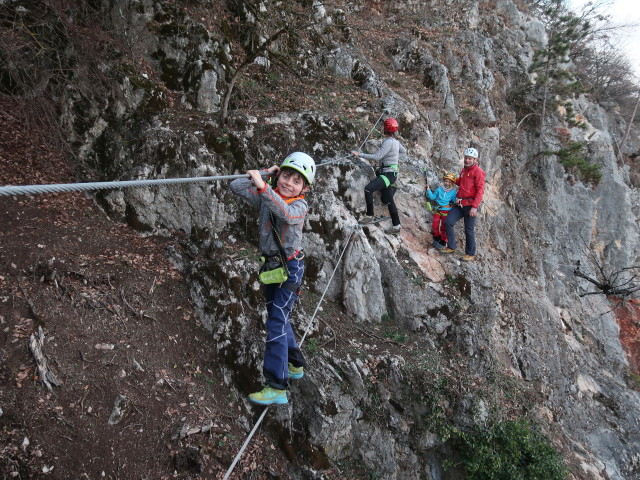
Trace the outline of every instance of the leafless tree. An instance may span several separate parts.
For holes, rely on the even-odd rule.
[[[584,279],[591,283],[597,290],[580,293],[580,297],[584,297],[590,295],[597,295],[614,296],[624,300],[632,297],[634,293],[640,291],[640,265],[636,265],[627,267],[614,271],[606,269],[600,260],[593,253],[589,253],[589,258],[595,270],[595,274],[591,275],[584,272],[580,269],[580,261],[578,261],[574,270],[574,275]]]
[[[252,21],[242,20],[238,21],[236,25],[241,32],[239,38],[242,43],[244,56],[237,56],[238,63],[232,70],[222,104],[221,119],[222,123],[226,122],[228,115],[229,102],[237,82],[241,74],[260,57],[265,57],[270,62],[276,62],[295,75],[300,76],[295,68],[291,65],[290,58],[286,53],[287,45],[293,39],[300,40],[303,36],[305,31],[313,25],[311,7],[293,2],[282,2],[272,8],[263,8],[262,2],[256,2],[252,0],[244,0],[238,3],[240,15],[249,17]]]

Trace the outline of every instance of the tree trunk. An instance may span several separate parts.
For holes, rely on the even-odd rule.
[[[638,96],[630,119],[629,119],[625,133],[618,150],[618,162],[623,162],[623,150],[624,146],[628,139],[630,132],[632,126],[640,103],[640,92],[638,92]]]

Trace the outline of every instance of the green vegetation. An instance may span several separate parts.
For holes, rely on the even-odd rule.
[[[451,287],[455,286],[460,282],[460,278],[450,274],[445,274],[445,278],[443,283],[447,286]]]
[[[361,461],[346,458],[340,461],[338,464],[342,473],[346,479],[357,479],[376,480],[380,478],[377,473],[367,466]]]
[[[565,118],[568,124],[572,127],[578,127],[584,130],[587,128],[587,124],[584,121],[580,120],[575,111],[572,102],[568,101],[564,103],[564,105],[566,111]]]
[[[549,40],[545,47],[535,51],[533,61],[528,71],[535,78],[532,84],[525,80],[526,85],[516,88],[509,96],[523,113],[528,112],[521,121],[533,114],[540,118],[540,130],[542,134],[549,134],[548,119],[554,112],[561,114],[569,127],[587,128],[585,122],[574,110],[573,103],[574,96],[588,91],[576,75],[575,68],[571,68],[574,51],[581,51],[592,35],[594,28],[588,16],[578,16],[567,9],[562,0],[538,0],[536,5],[545,24]],[[565,128],[567,137],[563,139],[564,147],[557,151],[544,153],[548,155],[555,155],[567,171],[575,174],[577,178],[587,183],[599,184],[602,174],[599,166],[585,159],[581,153],[583,146],[580,142],[570,141],[569,131]],[[523,108],[522,100],[517,98],[531,98],[536,105],[533,110]]]
[[[407,276],[412,282],[414,284],[421,287],[425,285],[426,283],[424,276],[423,276],[419,270],[410,268],[405,268],[404,271]]]
[[[384,337],[398,343],[405,343],[407,336],[405,332],[398,328],[398,325],[392,317],[388,313],[384,313],[381,317],[381,331]]]
[[[562,0],[547,0],[544,4],[541,12],[546,23],[549,40],[545,48],[535,51],[534,60],[528,71],[536,75],[536,86],[540,92],[542,102],[541,107],[541,127],[544,128],[547,114],[547,107],[549,103],[556,107],[565,104],[566,99],[584,90],[581,83],[568,69],[567,65],[572,48],[589,34],[591,27],[589,22],[583,20],[567,10]]]
[[[524,419],[513,421],[505,421],[467,432],[455,431],[453,439],[453,443],[461,455],[460,465],[466,470],[468,480],[564,480],[568,476],[559,453],[537,426]]]
[[[400,330],[387,327],[386,327],[384,328],[383,329],[383,333],[385,337],[390,339],[398,343],[404,343],[406,339],[406,334]]]
[[[579,142],[570,142],[563,148],[557,151],[545,151],[544,155],[556,155],[561,163],[567,171],[574,172],[579,178],[587,183],[591,183],[598,184],[601,179],[602,175],[600,166],[585,159],[581,154],[584,146]]]
[[[628,386],[634,390],[639,391],[640,391],[640,376],[637,372],[630,371],[629,374],[629,381],[627,382]]]
[[[319,347],[318,340],[315,338],[307,338],[305,345],[305,346],[306,351],[312,356],[316,356],[319,352]]]

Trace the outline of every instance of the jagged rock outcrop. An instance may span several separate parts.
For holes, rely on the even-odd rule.
[[[572,275],[577,262],[593,270],[593,259],[615,272],[639,261],[640,194],[628,166],[617,162],[613,143],[624,134],[625,119],[581,96],[572,103],[587,128],[570,127],[558,119],[554,126],[585,145],[590,159],[602,167],[603,178],[596,186],[582,184],[542,150],[556,148],[560,140],[538,135],[509,102],[509,92],[525,78],[535,50],[547,42],[542,23],[512,0],[465,3],[444,0],[412,1],[405,7],[419,19],[411,32],[390,26],[378,40],[386,57],[379,58],[350,25],[363,15],[360,2],[345,2],[344,8],[315,4],[315,22],[300,29],[307,35],[280,47],[311,81],[324,68],[338,79],[349,79],[370,96],[352,118],[303,108],[256,116],[245,110],[233,111],[224,126],[217,116],[230,81],[234,54],[224,28],[214,31],[170,2],[105,0],[98,5],[141,61],[118,70],[109,89],[95,92],[96,102],[79,116],[84,97],[70,88],[64,99],[62,120],[79,157],[92,177],[108,179],[230,174],[278,162],[289,150],[304,148],[321,164],[306,225],[307,289],[344,307],[340,320],[362,336],[349,340],[349,349],[331,348],[331,330],[318,319],[309,325],[312,304],[297,308],[297,323],[320,341],[305,379],[292,389],[292,405],[275,413],[309,454],[295,478],[308,478],[323,466],[351,458],[384,479],[462,478],[457,470],[445,475],[442,464],[453,455],[437,428],[444,418],[460,429],[488,420],[488,408],[510,403],[505,392],[515,383],[528,398],[525,408],[557,442],[577,479],[631,479],[640,476],[640,439],[637,420],[640,396],[629,375],[629,366],[609,300],[602,296],[578,297],[590,285]],[[225,372],[229,388],[244,395],[259,383],[264,314],[257,277],[254,218],[231,197],[225,184],[218,184],[124,190],[97,196],[106,211],[146,233],[187,232],[195,258],[180,259],[203,323],[219,343],[216,356]],[[430,248],[429,219],[423,207],[423,167],[434,182],[442,169],[459,171],[461,151],[472,142],[479,148],[487,180],[485,203],[478,225],[479,262],[464,265],[454,257],[443,258]],[[398,118],[409,156],[403,161],[397,196],[404,229],[400,239],[388,238],[378,226],[356,227],[370,170],[345,158],[383,111]],[[409,344],[366,336],[366,329],[384,320],[411,336]],[[258,19],[233,1],[227,6],[257,29],[243,40],[249,42],[267,38]],[[461,381],[455,396],[438,382],[450,373]],[[624,149],[639,151],[638,132]],[[378,140],[373,136],[362,146],[374,150]],[[389,6],[388,16],[403,15]],[[272,62],[258,62],[268,72]]]

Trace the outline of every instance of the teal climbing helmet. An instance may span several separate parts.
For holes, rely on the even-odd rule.
[[[301,152],[295,152],[286,157],[280,166],[280,168],[290,168],[300,173],[306,180],[310,186],[313,182],[315,177],[316,165],[313,159],[305,153]]]

